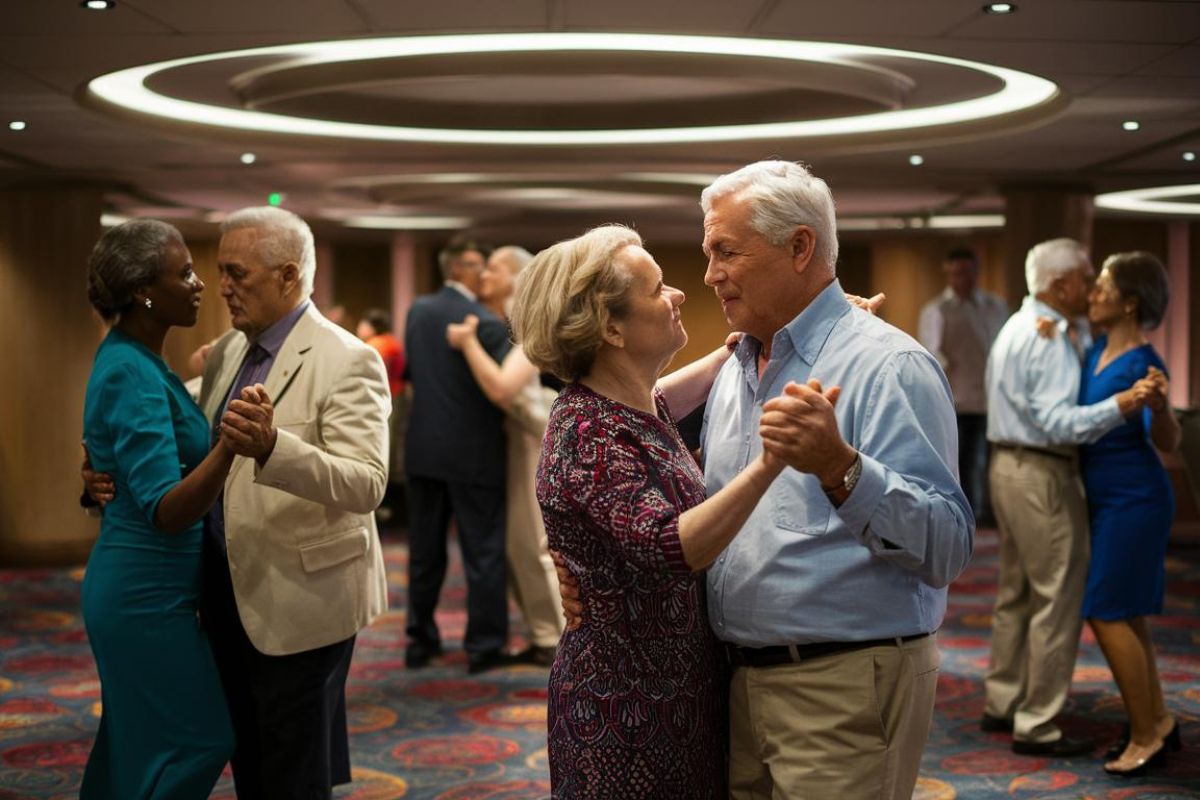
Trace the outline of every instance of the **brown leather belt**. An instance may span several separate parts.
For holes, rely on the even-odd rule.
[[[1025,452],[1070,461],[1074,460],[1074,456],[1070,454],[1041,447],[1026,445],[999,443],[993,445],[996,450],[1018,453]]]
[[[816,658],[874,647],[891,645],[895,646],[927,637],[930,633],[920,633],[906,636],[851,642],[821,642],[793,645],[781,645],[756,648],[739,646],[727,643],[725,647],[728,661],[735,666],[766,667],[798,663]]]

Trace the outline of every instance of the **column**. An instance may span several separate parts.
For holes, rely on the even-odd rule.
[[[1027,293],[1024,267],[1026,254],[1031,247],[1045,240],[1061,237],[1069,237],[1090,245],[1093,214],[1092,192],[1087,187],[1056,185],[1014,185],[1001,188],[1005,201],[1005,226],[1003,240],[1005,275],[1004,295],[1010,306],[1016,308]]]
[[[94,353],[105,331],[86,298],[86,260],[100,233],[101,192],[95,187],[0,191],[0,357],[0,371],[7,385],[0,395],[0,565],[83,564],[98,532],[98,520],[85,515],[79,506],[82,418],[85,391]]]

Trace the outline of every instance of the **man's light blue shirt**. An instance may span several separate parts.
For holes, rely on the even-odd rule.
[[[1089,406],[1078,406],[1081,375],[1080,353],[1088,344],[1086,331],[1077,347],[1070,339],[1067,319],[1057,311],[1033,297],[1027,295],[1021,307],[1003,327],[990,352],[986,372],[989,414],[987,437],[990,442],[1046,447],[1067,446],[1093,442],[1123,422],[1115,396]],[[1058,327],[1055,335],[1049,338],[1038,334],[1038,317],[1053,319]]]
[[[916,340],[866,312],[849,305],[836,279],[773,339],[770,360],[760,380],[756,367],[760,343],[747,335],[719,373],[708,399],[703,437],[706,484],[710,495],[729,483],[762,450],[758,429],[764,401],[779,395],[787,383],[819,379],[825,387],[842,386],[835,412],[842,437],[862,455],[862,477],[845,503],[834,509],[816,477],[787,467],[764,496],[739,533],[708,571],[710,622],[720,639],[747,646],[866,640],[930,632],[939,628],[946,609],[946,586],[967,566],[973,547],[974,519],[958,482],[956,417],[948,383],[937,361]]]

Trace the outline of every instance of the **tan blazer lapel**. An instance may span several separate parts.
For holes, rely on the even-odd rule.
[[[264,384],[272,404],[277,408],[303,366],[305,358],[312,348],[312,341],[316,326],[313,316],[316,310],[310,303],[309,309],[297,322],[285,340],[273,364]]]
[[[223,404],[248,348],[248,340],[240,332],[230,331],[228,343],[224,347],[216,346],[204,373],[200,405],[207,419],[212,423],[223,408]]]

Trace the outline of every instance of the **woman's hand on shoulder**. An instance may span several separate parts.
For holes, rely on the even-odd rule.
[[[450,323],[447,327],[446,335],[449,345],[456,350],[462,350],[468,340],[477,336],[477,332],[479,324],[479,317],[469,313],[461,323]]]

